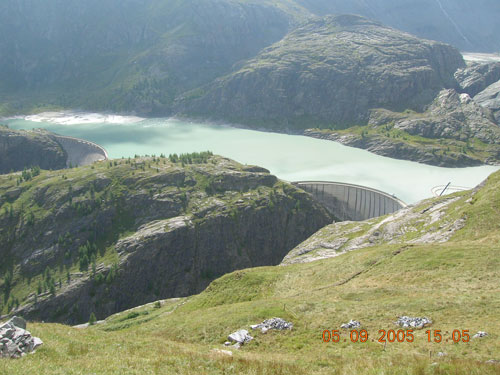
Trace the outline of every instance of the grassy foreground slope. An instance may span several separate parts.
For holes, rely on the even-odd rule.
[[[398,241],[380,241],[368,247],[318,261],[237,271],[214,281],[203,293],[188,298],[163,301],[160,306],[152,304],[109,317],[105,324],[82,330],[60,325],[32,324],[29,328],[46,343],[37,353],[21,360],[0,362],[0,373],[19,374],[34,372],[43,374],[308,374],[500,374],[500,364],[486,362],[493,359],[500,360],[500,282],[500,173],[495,173],[479,189],[458,194],[452,204],[448,205],[444,216],[434,215],[436,228],[456,219],[464,219],[464,224],[447,243],[411,242],[416,236],[400,236]],[[449,342],[429,343],[424,330],[416,332],[414,343],[389,343],[385,346],[377,342],[379,329],[397,329],[393,322],[401,315],[426,316],[433,320],[432,330],[440,329]],[[279,316],[295,323],[291,332],[252,333],[256,338],[231,357],[216,353],[212,349],[221,348],[228,334],[274,316]],[[325,329],[336,329],[350,319],[360,320],[371,337],[366,343],[351,343],[344,331],[340,343],[322,343],[322,334]],[[490,333],[487,337],[456,344],[451,342],[451,331],[467,329],[473,334],[480,330]],[[439,202],[428,200],[413,209],[423,214]],[[362,236],[371,229],[362,224],[356,236]],[[422,234],[429,229],[427,225],[417,226]],[[448,355],[438,357],[439,351]]]

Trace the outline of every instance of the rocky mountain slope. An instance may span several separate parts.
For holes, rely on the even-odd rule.
[[[13,130],[0,125],[0,174],[12,171],[18,171],[35,166],[45,169],[60,169],[66,167],[67,154],[61,145],[50,136],[50,133],[42,130],[24,131]]]
[[[113,315],[99,324],[83,329],[54,324],[30,324],[30,331],[45,342],[43,346],[23,361],[0,361],[0,369],[12,375],[23,375],[28,367],[41,374],[91,372],[107,375],[122,372],[141,375],[145,372],[195,374],[201,373],[280,374],[420,374],[497,375],[499,370],[500,324],[497,318],[500,304],[500,246],[500,173],[495,173],[476,189],[421,202],[397,214],[362,222],[333,224],[323,228],[293,250],[281,266],[239,270],[215,280],[200,295],[158,301]],[[293,330],[271,330],[264,334],[249,327],[271,317],[279,317],[293,324]],[[229,334],[247,328],[254,339],[237,350],[223,345]],[[406,330],[395,323],[402,316],[426,318],[433,322],[425,329]],[[354,331],[340,327],[351,320],[359,321],[361,326]],[[405,336],[400,342],[387,336],[391,330]],[[488,333],[478,337],[478,331]],[[429,341],[427,330],[432,330]]]
[[[0,305],[3,312],[14,311],[32,319],[51,321],[78,322],[87,321],[93,312],[99,319],[115,312],[160,298],[190,295],[202,291],[213,279],[233,270],[279,263],[290,249],[332,220],[329,214],[306,193],[277,179],[262,168],[241,165],[224,158],[203,153],[188,155],[117,160],[61,171],[42,171],[40,175],[18,184],[14,175],[0,175],[0,256],[3,260],[0,270],[3,276],[0,286],[3,296]]]
[[[72,108],[91,108],[95,110],[136,111],[145,114],[168,113],[171,101],[177,93],[206,83],[228,70],[236,62],[253,56],[262,48],[282,38],[288,30],[292,15],[267,1],[191,0],[149,0],[145,1],[91,0],[84,3],[74,0],[63,2],[52,0],[46,2],[6,0],[0,4],[0,32],[7,37],[0,40],[0,94],[6,94],[12,111],[32,103],[52,104]]]
[[[367,1],[336,0],[196,0],[124,0],[90,0],[85,2],[48,0],[42,4],[36,1],[4,0],[0,5],[0,33],[5,36],[0,42],[0,114],[22,112],[39,109],[38,105],[54,105],[58,107],[129,112],[135,111],[147,115],[170,114],[172,101],[177,96],[230,72],[234,64],[253,57],[262,49],[281,39],[301,22],[312,17],[330,14],[359,14],[421,37],[447,42],[465,50],[498,51],[499,45],[496,36],[499,30],[497,19],[500,11],[496,0],[482,0],[473,4],[464,0],[455,0],[453,4],[440,0],[406,0],[395,3],[388,0]]]
[[[245,124],[249,126],[283,129],[304,129],[310,126],[342,128],[366,122],[370,109],[380,107],[396,110],[413,109],[417,110],[429,103],[442,88],[459,88],[454,77],[455,70],[465,65],[460,53],[454,48],[440,43],[422,40],[370,20],[356,16],[344,15],[313,20],[291,32],[281,41],[266,49],[235,72],[217,80],[200,91],[181,100],[180,107],[190,114]]]

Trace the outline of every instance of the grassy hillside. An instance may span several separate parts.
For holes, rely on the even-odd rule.
[[[431,220],[420,224],[417,219],[405,233],[406,224],[395,242],[385,236],[364,248],[312,262],[237,271],[214,281],[203,293],[195,296],[148,305],[110,317],[104,324],[80,330],[62,325],[32,324],[30,330],[46,342],[36,354],[19,361],[0,361],[0,371],[11,374],[21,374],[32,371],[42,374],[162,374],[167,373],[200,374],[500,374],[499,364],[485,362],[492,359],[500,360],[500,255],[500,173],[495,173],[480,189],[424,202],[407,212]],[[378,343],[379,330],[398,329],[393,322],[401,315],[430,317],[434,323],[429,329],[441,330],[447,342],[427,342],[426,330],[416,331],[414,343]],[[222,346],[229,333],[277,315],[294,323],[293,331],[254,333],[255,339],[230,357],[211,350]],[[344,330],[339,343],[322,343],[322,331],[336,329],[351,319],[360,320],[370,336],[367,343],[352,343]],[[463,224],[447,242],[413,241],[428,232],[439,230],[462,218]],[[361,238],[378,224],[383,234],[399,221],[388,222],[381,218],[360,224],[351,239]],[[454,344],[450,336],[454,330],[488,331],[488,337]],[[324,244],[335,239],[325,234],[333,227],[327,227],[313,237],[321,236]],[[443,207],[444,214],[436,214],[435,207]]]

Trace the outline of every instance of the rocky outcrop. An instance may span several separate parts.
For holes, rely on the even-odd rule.
[[[481,62],[469,62],[466,67],[458,69],[455,73],[455,77],[460,85],[462,92],[469,94],[469,96],[474,97],[489,86],[500,79],[500,62],[489,62],[485,63]]]
[[[403,328],[407,328],[422,329],[431,325],[432,325],[432,321],[429,318],[425,317],[413,317],[403,316],[398,318],[396,324],[402,327]]]
[[[60,169],[66,167],[67,154],[61,145],[50,136],[50,133],[42,130],[26,131],[19,131],[0,126],[0,174],[12,171],[19,171],[34,166],[38,166],[43,169]]]
[[[18,317],[14,317],[5,323],[0,325],[0,358],[19,358],[33,352],[44,343],[42,341],[39,337],[33,337],[26,329],[26,321],[23,319]]]
[[[348,323],[345,323],[341,325],[341,328],[344,329],[356,329],[360,327],[361,327],[361,323],[359,321],[351,319]]]
[[[500,145],[500,129],[494,122],[491,114],[480,106],[466,94],[459,94],[453,90],[443,90],[437,97],[425,113],[414,118],[403,118],[395,122],[394,128],[404,131],[412,135],[418,135],[426,138],[443,139],[454,139],[462,141],[477,139],[487,144]]]
[[[484,61],[480,62],[468,62],[467,67],[458,69],[455,76],[461,87],[461,91],[470,95],[477,104],[491,111],[497,124],[500,124],[500,62],[496,61]]]
[[[165,158],[125,160],[96,165],[94,169],[73,169],[64,171],[64,179],[60,175],[45,187],[21,185],[21,197],[39,205],[37,216],[31,224],[25,223],[17,210],[12,214],[0,216],[0,256],[16,261],[24,278],[47,273],[47,266],[55,271],[79,264],[81,272],[62,276],[64,281],[58,281],[60,276],[48,277],[56,282],[52,292],[39,293],[35,290],[23,296],[16,296],[20,301],[18,312],[31,319],[80,323],[87,321],[92,312],[100,319],[115,312],[162,298],[191,295],[202,291],[213,279],[236,269],[278,264],[288,251],[317,230],[332,221],[331,216],[306,193],[290,184],[282,182],[262,168],[243,166],[224,158],[208,156],[203,160],[183,166]],[[33,208],[24,206],[24,216]],[[109,257],[116,260],[112,263],[104,262]],[[9,203],[17,207],[16,199]],[[17,230],[15,240],[12,233]]]
[[[474,97],[474,101],[478,104],[485,108],[489,109],[492,113],[494,117],[497,124],[500,125],[500,80],[495,82],[479,93]]]
[[[270,330],[291,330],[293,327],[293,323],[285,321],[284,319],[276,317],[273,318],[264,320],[261,324],[251,325],[251,329],[254,330],[259,330],[262,332],[260,333],[265,333]]]
[[[453,75],[456,69],[465,65],[460,53],[453,47],[439,43],[420,39],[359,16],[344,15],[313,20],[294,30],[279,42],[266,49],[239,69],[207,86],[197,96],[187,95],[178,101],[178,109],[184,113],[245,124],[252,127],[259,127],[294,130],[307,128],[313,124],[319,127],[345,127],[366,122],[371,108],[405,109],[409,108],[420,109],[431,101],[443,87],[449,88],[458,87]]]
[[[293,323],[285,321],[284,319],[275,317],[276,318],[267,319],[259,324],[249,326],[253,330],[260,330],[264,334],[271,330],[283,331],[284,330],[292,330],[293,326]],[[232,348],[238,349],[242,346],[248,343],[254,339],[254,337],[250,336],[248,331],[245,329],[241,329],[235,332],[234,332],[228,336],[228,341],[225,342],[224,346],[229,346],[233,343]]]

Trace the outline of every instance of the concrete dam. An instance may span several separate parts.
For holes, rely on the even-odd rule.
[[[55,141],[59,143],[66,153],[67,157],[66,166],[69,167],[83,166],[91,164],[97,161],[108,160],[108,154],[104,148],[92,142],[76,138],[54,134],[52,137]]]
[[[340,221],[361,221],[372,218],[381,216],[395,212],[407,206],[404,202],[393,196],[378,190],[358,185],[334,182],[314,181],[300,181],[292,183],[313,195],[313,198],[322,204],[332,214]]]

